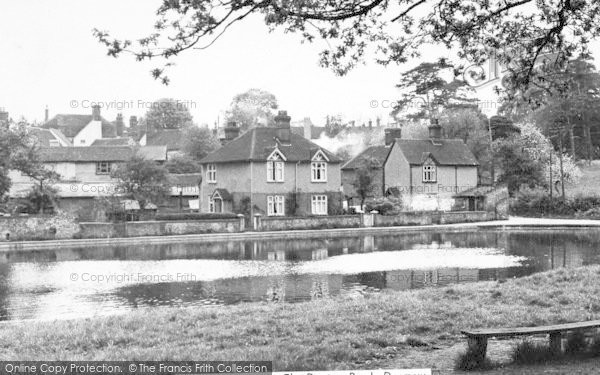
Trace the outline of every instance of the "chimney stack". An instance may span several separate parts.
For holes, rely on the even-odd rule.
[[[387,128],[384,130],[385,138],[385,145],[388,146],[392,145],[394,143],[395,139],[401,138],[401,128]]]
[[[0,123],[2,123],[4,125],[8,125],[9,119],[9,114],[4,108],[0,108]]]
[[[439,126],[439,122],[438,119],[431,119],[431,122],[429,126],[429,138],[433,140],[440,140],[442,137],[442,128],[440,124]]]
[[[240,128],[237,125],[235,121],[229,121],[227,125],[224,130],[225,136],[225,141],[228,142],[238,137],[240,132]]]
[[[309,139],[309,141],[312,137],[312,124],[310,118],[306,117],[305,117],[303,121],[303,132],[304,138]]]
[[[275,118],[274,118],[277,129],[277,136],[278,140],[282,143],[290,143],[291,137],[291,132],[290,125],[291,117],[287,115],[287,111],[279,111]]]
[[[45,122],[48,122],[49,118],[49,111],[48,106],[46,106],[45,111]]]
[[[135,129],[138,125],[138,120],[136,116],[130,116],[129,121],[129,125],[130,129]]]
[[[101,114],[100,109],[101,109],[100,105],[96,105],[98,104],[92,106],[92,120],[95,121],[100,121]]]
[[[124,128],[124,124],[123,117],[122,113],[118,113],[115,121],[117,137],[121,137],[123,136]]]

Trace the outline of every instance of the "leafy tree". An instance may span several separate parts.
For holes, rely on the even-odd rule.
[[[421,119],[429,117],[435,110],[437,106],[442,108],[476,106],[476,100],[469,97],[471,89],[464,80],[456,79],[458,73],[453,65],[443,58],[435,62],[425,62],[401,74],[400,82],[395,86],[401,89],[403,93],[391,113],[392,117],[397,117],[402,113],[406,113],[406,117],[410,119]],[[446,76],[451,75],[455,77],[448,81]]]
[[[236,95],[233,99],[229,108],[226,113],[226,118],[227,122],[234,121],[243,130],[255,127],[261,124],[271,126],[274,124],[275,111],[278,107],[277,99],[272,93],[259,89],[251,89],[243,93]]]
[[[219,141],[217,138],[209,128],[201,128],[196,126],[192,126],[185,131],[185,142],[183,148],[186,155],[190,158],[196,161],[199,161],[211,152],[217,149],[220,145]]]
[[[597,16],[600,12],[600,2],[584,0],[544,1],[524,0],[474,0],[470,1],[450,0],[403,0],[392,2],[383,0],[299,1],[244,0],[231,2],[207,1],[162,1],[156,12],[156,19],[149,35],[135,41],[112,37],[106,30],[94,29],[93,34],[101,44],[105,45],[109,56],[117,57],[124,53],[133,54],[139,62],[161,57],[165,64],[152,70],[152,75],[166,84],[170,82],[164,70],[172,64],[169,60],[188,50],[208,48],[232,25],[260,14],[270,31],[279,28],[285,31],[299,34],[303,40],[311,42],[318,38],[325,40],[327,46],[320,54],[320,64],[342,75],[365,60],[365,55],[371,51],[379,64],[404,63],[410,58],[419,56],[424,45],[455,47],[461,58],[480,63],[492,54],[509,69],[514,88],[549,84],[543,79],[545,70],[560,65],[579,53],[588,53],[589,42],[600,35]],[[541,57],[549,54],[547,58],[540,64]]]
[[[163,98],[153,103],[151,108],[146,113],[144,117],[140,121],[141,123],[158,130],[185,128],[192,124],[192,117],[185,103],[169,98]]]
[[[201,171],[201,168],[197,161],[186,155],[170,158],[165,164],[165,168],[167,168],[168,172],[174,174],[197,173]]]
[[[371,158],[367,158],[362,160],[359,165],[355,171],[355,179],[352,184],[361,200],[360,206],[362,211],[364,208],[365,201],[375,188],[376,184],[374,169],[381,167],[376,159]]]
[[[332,137],[337,136],[340,132],[346,128],[346,126],[343,122],[341,115],[327,115],[326,118],[325,132],[327,136]]]
[[[498,182],[506,184],[510,195],[513,196],[524,185],[530,188],[538,186],[543,186],[545,182],[542,170],[544,169],[540,163],[532,159],[523,146],[522,141],[518,135],[514,135],[507,138],[498,140],[494,142],[494,149],[495,157],[498,161],[501,172],[498,178]]]
[[[148,203],[152,203],[156,204],[162,201],[168,194],[170,187],[168,181],[168,172],[166,168],[151,160],[145,158],[136,151],[133,156],[123,164],[117,167],[110,175],[119,181],[116,190],[125,197],[139,202],[140,208],[144,208]]]

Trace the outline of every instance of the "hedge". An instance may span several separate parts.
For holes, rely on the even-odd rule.
[[[155,220],[160,221],[173,221],[196,220],[210,220],[231,219],[238,218],[237,214],[231,213],[160,213],[155,216]]]

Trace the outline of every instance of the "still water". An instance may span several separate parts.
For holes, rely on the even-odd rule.
[[[389,290],[404,290],[442,285],[519,277],[555,268],[580,266],[600,263],[600,229],[547,230],[484,230],[446,233],[414,232],[391,235],[348,236],[324,239],[263,240],[104,247],[64,248],[52,251],[48,250],[0,253],[0,320],[51,319],[125,313],[139,307],[166,306],[197,306],[226,305],[249,301],[261,301],[269,303],[286,303],[325,298],[338,295],[358,295]]]

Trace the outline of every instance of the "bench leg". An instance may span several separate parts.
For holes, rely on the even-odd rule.
[[[474,356],[474,360],[479,363],[482,363],[485,358],[487,349],[487,337],[468,337],[468,345],[469,353]]]
[[[555,332],[557,333],[550,333],[549,335],[549,339],[550,349],[552,353],[557,354],[561,352],[562,351],[561,338],[562,336],[560,332]]]

